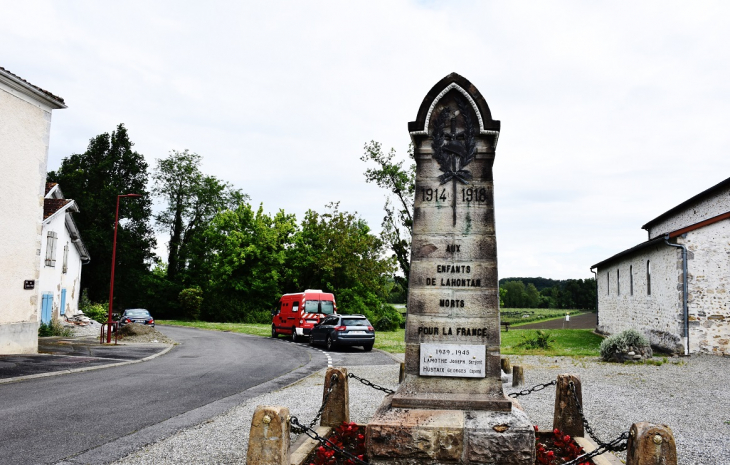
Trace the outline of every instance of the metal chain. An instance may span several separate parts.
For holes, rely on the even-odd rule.
[[[354,462],[364,465],[370,465],[358,457],[339,447],[328,439],[321,436],[314,430],[310,427],[300,424],[298,418],[294,416],[290,416],[290,423],[292,431],[298,434],[304,433],[309,437],[319,442],[323,446],[341,454]]]
[[[628,439],[628,433],[626,431],[609,443],[605,443],[593,451],[589,453],[580,456],[570,461],[564,463],[563,465],[578,465],[604,453],[610,451],[621,451],[626,449],[627,445],[626,443],[622,444],[620,443]]]
[[[556,385],[557,381],[553,379],[553,381],[547,383],[541,384],[536,385],[531,388],[527,389],[521,391],[508,394],[509,397],[515,398],[526,395],[536,392],[540,391],[550,386]]]
[[[585,430],[596,443],[600,446],[599,449],[604,448],[608,451],[617,452],[626,450],[628,445],[627,441],[629,437],[629,433],[625,432],[615,439],[607,443],[600,440],[596,435],[586,419],[583,412],[582,406],[578,398],[575,385],[573,381],[569,381],[569,387],[572,393]]]
[[[330,386],[325,393],[322,404],[319,410],[309,425],[309,429],[313,427],[321,417],[328,402],[331,394],[333,392],[335,385],[340,381],[336,373],[333,373],[330,379]]]
[[[348,376],[349,378],[353,378],[359,381],[363,384],[386,393],[391,394],[395,393],[395,391],[375,384],[366,379],[357,376],[352,373],[349,373]]]

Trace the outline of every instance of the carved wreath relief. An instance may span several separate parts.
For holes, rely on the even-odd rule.
[[[455,96],[455,102],[459,111],[453,111],[449,106],[445,106],[435,119],[434,123],[432,148],[434,152],[434,159],[438,162],[440,171],[444,173],[438,177],[441,186],[452,180],[453,184],[453,199],[452,203],[453,215],[453,225],[456,226],[456,191],[457,182],[464,184],[469,184],[473,176],[469,170],[465,169],[473,160],[476,154],[475,128],[471,118],[467,102],[459,96]],[[456,131],[456,119],[459,115],[463,119],[464,131]],[[450,120],[450,132],[445,132],[446,120]]]

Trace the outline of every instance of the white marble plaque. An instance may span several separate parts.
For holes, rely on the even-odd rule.
[[[423,343],[420,346],[420,376],[460,377],[479,378],[486,378],[486,345],[439,344]]]

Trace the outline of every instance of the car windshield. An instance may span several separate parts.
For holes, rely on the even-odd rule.
[[[330,301],[306,300],[304,312],[309,313],[316,313],[333,314],[334,310],[334,302]]]
[[[146,310],[129,310],[125,311],[125,316],[130,317],[149,317],[150,315],[148,311]]]
[[[363,318],[343,318],[342,321],[342,325],[345,326],[370,326],[369,322],[367,319]]]

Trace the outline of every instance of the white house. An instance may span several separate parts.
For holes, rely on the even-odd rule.
[[[648,232],[648,240],[594,265],[598,287],[598,330],[610,335],[632,327],[645,334],[655,348],[678,353],[705,353],[730,355],[730,177],[660,215],[643,226]]]
[[[52,110],[66,108],[63,99],[30,83],[0,67],[0,161],[2,168],[3,180],[0,184],[0,278],[0,354],[37,353],[38,310],[40,306],[37,284],[40,272],[39,256],[42,247],[41,242],[47,157],[49,142]]]
[[[47,323],[54,319],[79,313],[78,304],[80,293],[80,280],[82,264],[88,263],[90,259],[89,254],[81,239],[80,235],[72,216],[72,212],[79,212],[75,200],[65,199],[59,185],[55,183],[47,183],[44,204],[43,222],[40,261],[40,277],[37,285],[40,295],[39,322]]]

